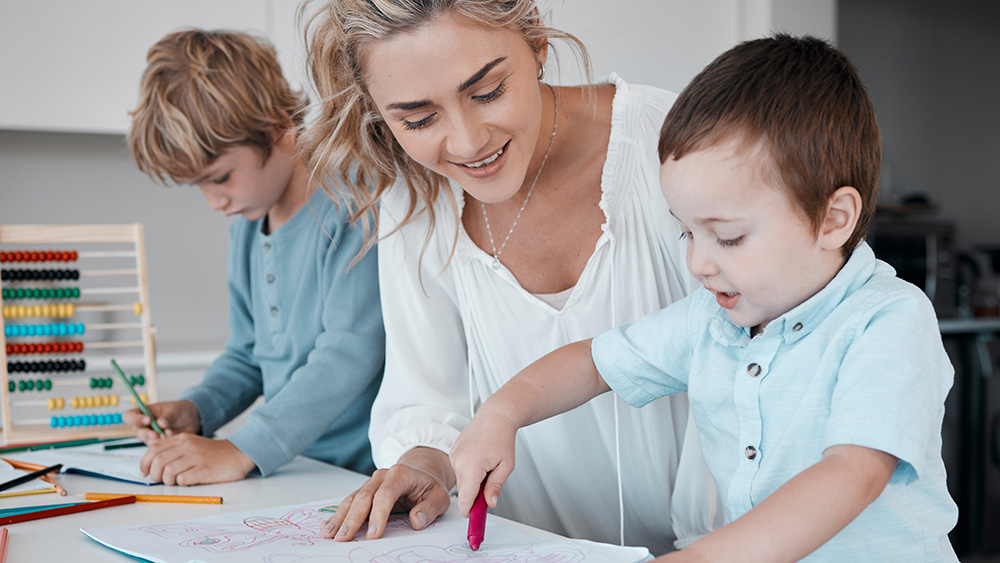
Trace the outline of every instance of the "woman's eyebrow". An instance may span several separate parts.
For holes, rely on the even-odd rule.
[[[462,92],[484,78],[489,71],[506,59],[506,57],[500,57],[486,64],[477,72],[458,87],[457,91]]]
[[[507,59],[505,57],[501,57],[489,62],[473,75],[459,86],[456,90],[460,93],[466,90],[481,80],[495,67]],[[388,104],[385,108],[389,109],[412,110],[431,105],[433,101],[425,99],[421,100],[408,102],[396,102]]]

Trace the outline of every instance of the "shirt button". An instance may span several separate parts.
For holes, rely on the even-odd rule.
[[[759,375],[761,371],[760,366],[756,363],[751,363],[747,368],[747,372],[751,377],[755,377]]]
[[[273,316],[277,316],[279,312],[279,309],[276,307],[272,307],[270,310],[271,315]]]
[[[803,329],[803,325],[801,322],[797,322],[792,328],[794,332],[797,332],[802,330]]]
[[[275,279],[275,276],[272,274],[268,274],[266,278],[267,283],[273,283]]]
[[[753,445],[745,447],[745,455],[748,460],[752,460],[756,458],[757,454],[757,450]]]
[[[271,248],[271,244],[269,243],[263,243],[262,247],[265,252],[270,250]]]

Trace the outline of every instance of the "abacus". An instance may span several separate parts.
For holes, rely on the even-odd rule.
[[[122,413],[132,407],[133,399],[111,369],[112,357],[129,375],[130,380],[143,401],[156,401],[154,332],[150,317],[142,224],[117,225],[0,225],[0,304],[2,311],[0,342],[0,401],[2,405],[2,432],[4,443],[127,436],[132,430],[122,423]]]

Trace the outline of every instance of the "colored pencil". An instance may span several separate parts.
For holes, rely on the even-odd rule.
[[[135,503],[137,498],[130,495],[103,501],[83,503],[69,506],[4,517],[0,517],[0,525],[5,525],[63,515],[121,505]]]
[[[189,503],[204,504],[222,504],[223,501],[222,497],[203,496],[163,495],[134,494],[137,502]],[[104,500],[129,496],[125,494],[103,493],[86,493],[81,497],[87,500]]]
[[[150,427],[162,438],[165,434],[161,427],[157,423],[155,418],[141,399],[126,375],[118,366],[114,359],[111,359],[110,362],[113,368],[118,374],[143,414],[150,418]]]
[[[23,491],[4,492],[0,493],[0,498],[23,496],[39,494],[54,493],[58,492],[56,488],[52,487],[53,488],[38,489]]]
[[[14,508],[0,509],[0,517],[26,513],[57,508],[79,504],[83,504],[83,502],[75,502],[73,503],[51,504],[20,507]]]
[[[0,528],[0,563],[4,563],[6,559],[7,547],[8,547],[9,531],[5,528]]]
[[[103,446],[104,451],[119,449],[132,448],[146,446],[146,443],[139,441],[141,442],[134,442],[118,444],[108,444]]]
[[[8,459],[0,457],[0,460],[4,461],[16,468],[31,471],[36,471],[44,468],[43,465],[36,464],[15,460]],[[66,496],[67,493],[63,487],[62,487],[47,475],[43,475],[38,478],[53,485],[60,496]]]
[[[56,465],[35,471],[31,473],[18,477],[2,483],[0,483],[0,491],[2,491],[30,481],[41,476],[61,469],[63,464],[56,464]]]
[[[119,440],[122,438],[99,439],[97,438],[88,438],[75,440],[58,442],[47,442],[24,445],[14,445],[3,448],[0,448],[0,454],[27,451],[33,451],[86,445],[108,441]]]

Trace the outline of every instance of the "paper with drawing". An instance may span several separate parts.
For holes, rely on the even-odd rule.
[[[471,551],[466,540],[467,520],[456,515],[444,515],[423,531],[413,531],[404,515],[394,515],[388,524],[383,539],[363,541],[364,529],[356,536],[356,541],[342,543],[318,537],[322,526],[336,508],[337,500],[325,500],[306,504],[219,515],[198,519],[160,524],[136,526],[132,525],[80,529],[84,534],[105,545],[126,554],[157,563],[209,561],[215,562],[316,563],[448,563],[470,561],[482,563],[546,563],[637,562],[649,559],[649,552],[643,548],[626,548],[578,540],[534,537],[499,523],[488,522],[485,542],[478,551]]]

